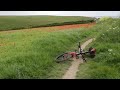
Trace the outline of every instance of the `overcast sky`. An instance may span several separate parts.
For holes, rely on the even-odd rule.
[[[3,15],[1,16],[6,15],[50,15],[65,16],[120,16],[120,11],[0,11],[0,15]]]

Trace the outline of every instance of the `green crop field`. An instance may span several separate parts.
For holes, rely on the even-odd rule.
[[[63,73],[64,73],[65,69],[67,69],[70,64],[70,62],[63,63],[59,64],[55,62],[55,58],[60,54],[67,51],[68,50],[72,50],[76,49],[73,46],[77,47],[76,46],[78,41],[82,41],[81,42],[87,39],[88,38],[92,37],[93,34],[97,34],[96,33],[95,31],[87,31],[87,29],[82,28],[80,29],[74,29],[62,31],[48,32],[37,31],[25,32],[3,33],[5,32],[0,33],[0,43],[4,44],[0,46],[0,78],[57,78],[55,77],[60,78]]]
[[[19,29],[30,28],[48,26],[62,25],[69,24],[73,24],[77,23],[75,24],[84,23],[93,22],[94,20],[95,19],[90,17],[76,16],[77,17],[73,16],[68,16],[70,17],[66,16],[0,16],[0,31],[7,30],[12,30],[10,29],[14,30]]]
[[[77,29],[69,29],[68,31],[66,28],[65,30],[57,30],[57,28],[48,27],[48,28],[41,28],[40,30],[30,30],[29,28],[28,30],[23,30],[22,29],[15,32],[8,32],[8,31],[5,32],[0,32],[0,77],[1,79],[50,79],[51,77],[52,79],[55,78],[55,79],[61,78],[62,76],[67,70],[71,64],[71,61],[61,62],[61,63],[57,63],[55,62],[55,58],[62,53],[67,51],[74,51],[77,47],[79,41],[83,43],[84,41],[88,40],[89,38],[93,38],[93,37],[97,39],[92,43],[86,49],[88,49],[91,46],[95,47],[97,49],[96,57],[92,59],[88,57],[87,57],[87,63],[84,63],[79,66],[79,71],[77,72],[77,77],[78,79],[99,79],[99,78],[102,78],[105,79],[105,78],[113,79],[113,78],[120,78],[120,51],[119,50],[120,49],[120,19],[107,18],[107,19],[100,19],[96,25],[90,28],[77,28]],[[29,22],[30,19],[28,17],[24,17],[25,19],[23,19],[23,17],[19,18],[19,21],[21,21],[21,24],[18,24],[18,18],[17,17],[13,17],[13,19],[11,19],[8,17],[5,22],[7,23],[6,25],[8,25],[8,23],[11,23],[12,24],[11,22],[13,20],[14,23],[16,21],[17,23],[15,23],[13,24],[13,26],[19,27],[17,25],[20,25],[20,29],[22,25],[24,27],[31,23],[28,23],[24,26],[23,21],[24,23]],[[9,26],[9,28],[4,26],[4,30],[10,30],[10,28],[13,29],[12,25]],[[33,19],[34,23],[36,23],[39,18],[39,17],[33,17],[33,18],[36,18],[36,20],[34,21],[34,19]],[[68,18],[68,21],[73,20],[75,18],[65,17]],[[56,29],[53,32],[48,32],[49,29],[52,31],[53,29]],[[5,20],[3,16],[3,22]],[[57,23],[57,21],[54,16],[54,20],[56,20]],[[28,21],[27,20],[25,20],[26,18],[28,18]],[[46,20],[51,20],[52,21],[51,19],[46,19]],[[31,25],[36,25],[36,24],[31,24]],[[7,18],[6,15],[5,18]],[[31,19],[32,17],[30,16]],[[3,24],[0,20],[1,23]],[[17,18],[16,20],[15,18]],[[5,29],[5,28],[7,28],[7,29]],[[60,20],[63,21],[60,19]],[[14,25],[17,24],[17,25]],[[69,19],[70,18],[70,20]]]

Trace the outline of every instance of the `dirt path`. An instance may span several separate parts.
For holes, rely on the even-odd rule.
[[[81,59],[73,59],[74,61],[73,60],[72,64],[67,71],[63,76],[62,79],[75,79],[77,71],[78,71],[79,64],[83,63],[83,60]],[[82,44],[84,45],[81,45],[82,50],[83,49],[90,43],[95,39],[90,39],[88,40],[84,43]]]

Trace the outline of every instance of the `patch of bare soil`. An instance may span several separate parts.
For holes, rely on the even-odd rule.
[[[88,28],[96,24],[94,23],[89,23],[87,24],[79,24],[69,25],[57,26],[55,26],[59,29],[67,29],[78,28],[83,27]]]

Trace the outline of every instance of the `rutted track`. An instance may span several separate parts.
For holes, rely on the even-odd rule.
[[[76,78],[76,74],[78,70],[79,64],[83,63],[83,60],[81,59],[73,59],[74,61],[73,60],[72,64],[67,71],[63,76],[62,79],[75,79]],[[95,39],[90,39],[86,41],[81,47],[83,49],[90,43]]]

